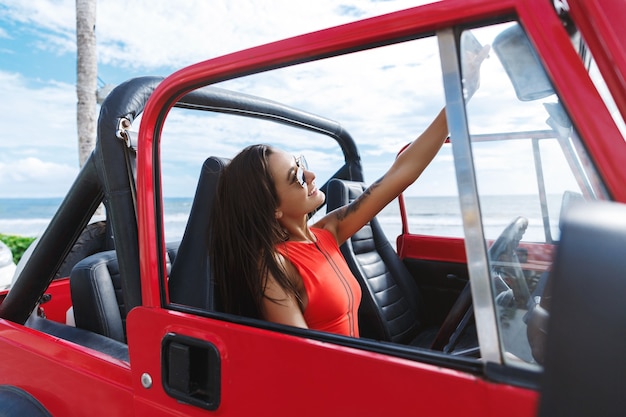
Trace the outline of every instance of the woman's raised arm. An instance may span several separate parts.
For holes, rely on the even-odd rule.
[[[334,234],[339,245],[355,233],[367,223],[387,205],[417,179],[435,156],[448,136],[448,130],[445,109],[443,109],[424,132],[399,155],[390,168],[382,177],[372,184],[356,199],[349,205],[336,209],[316,223],[317,227],[326,228]]]
[[[446,112],[443,108],[426,130],[399,155],[390,168],[382,177],[367,188],[362,195],[348,205],[333,211],[316,223],[316,226],[325,228],[335,235],[337,242],[341,244],[360,229],[419,177],[440,149],[448,135]],[[477,55],[468,57],[469,61],[467,68],[468,73],[464,74],[471,89],[468,101],[479,86],[479,73],[481,64],[488,55],[490,48],[487,44]]]

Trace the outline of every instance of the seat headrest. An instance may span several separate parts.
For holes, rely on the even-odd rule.
[[[327,191],[327,211],[329,212],[335,209],[350,203],[363,193],[366,187],[365,182],[354,181],[336,178],[334,178],[329,181]]]

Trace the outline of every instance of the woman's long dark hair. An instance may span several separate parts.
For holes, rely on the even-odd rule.
[[[286,239],[285,233],[275,217],[275,210],[280,205],[274,182],[269,169],[268,159],[273,152],[272,148],[266,145],[252,145],[241,151],[225,168],[219,179],[216,198],[210,221],[209,252],[213,276],[224,312],[255,318],[263,318],[262,302],[269,272],[275,278],[278,284],[291,294],[297,297],[296,289],[277,259],[275,246]]]

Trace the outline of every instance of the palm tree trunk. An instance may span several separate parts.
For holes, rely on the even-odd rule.
[[[97,119],[96,110],[97,68],[96,41],[95,31],[96,17],[96,0],[76,0],[76,25],[77,47],[77,122],[79,157],[79,163],[81,167],[88,158],[95,146],[96,140],[96,123]]]

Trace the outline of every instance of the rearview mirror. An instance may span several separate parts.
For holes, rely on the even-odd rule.
[[[520,26],[517,24],[497,35],[493,42],[492,47],[502,64],[507,74],[513,85],[517,98],[522,101],[530,101],[540,99],[555,94],[552,86],[533,48],[524,32]]]

